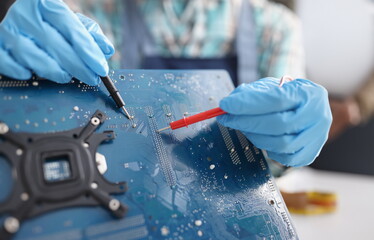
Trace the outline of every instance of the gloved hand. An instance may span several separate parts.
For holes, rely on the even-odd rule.
[[[256,147],[266,150],[270,158],[288,166],[301,166],[309,164],[317,157],[328,136],[328,132],[332,121],[331,111],[329,105],[327,91],[322,87],[310,81],[302,79],[297,79],[293,81],[284,83],[282,87],[279,87],[279,80],[274,78],[265,78],[252,83],[241,85],[220,102],[220,108],[229,113],[218,117],[217,118],[218,122],[227,127],[240,130]]]
[[[107,76],[109,69],[106,59],[112,56],[114,52],[114,47],[110,42],[103,34],[99,26],[92,20],[82,15],[73,13],[62,0],[17,0],[9,10],[5,18],[0,24],[0,74],[16,79],[25,80],[31,77],[34,71],[39,77],[46,78],[61,83],[67,83],[74,77],[90,85],[97,85],[99,82],[99,76]]]

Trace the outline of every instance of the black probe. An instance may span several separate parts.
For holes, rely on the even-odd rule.
[[[130,119],[134,118],[129,114],[129,113],[124,106],[125,106],[125,103],[120,94],[118,90],[115,86],[113,82],[108,75],[104,77],[100,77],[105,86],[113,100],[114,100],[118,108],[122,108],[125,113],[127,118]]]

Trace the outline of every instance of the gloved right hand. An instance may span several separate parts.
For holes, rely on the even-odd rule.
[[[80,14],[74,14],[62,0],[17,0],[8,11],[6,16],[0,24],[0,74],[16,79],[25,80],[30,79],[33,72],[40,77],[49,79],[59,83],[67,83],[74,77],[90,85],[97,85],[99,82],[99,76],[107,76],[109,69],[106,59],[112,56],[114,52],[114,48],[110,41],[105,37],[100,28],[94,21]]]
[[[274,78],[266,78],[247,84],[243,84],[236,89],[227,97],[220,101],[220,108],[228,113],[217,117],[218,122],[227,127],[239,130],[257,147],[267,151],[269,157],[287,166],[294,166],[296,167],[308,165],[317,157],[327,139],[332,120],[327,91],[323,87],[308,80],[302,79],[296,79],[293,81],[284,83],[282,87],[279,86],[279,80]]]

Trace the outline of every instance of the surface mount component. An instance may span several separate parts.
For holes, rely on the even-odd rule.
[[[0,137],[2,141],[0,145],[0,155],[4,156],[10,163],[14,172],[14,180],[13,189],[10,195],[4,202],[0,203],[0,212],[8,214],[5,218],[0,235],[0,239],[6,239],[19,230],[22,221],[57,209],[76,206],[91,206],[100,205],[106,208],[115,216],[119,218],[123,217],[127,209],[121,202],[108,194],[123,194],[127,189],[126,182],[114,183],[109,182],[100,174],[96,161],[96,152],[99,145],[103,142],[107,142],[115,138],[114,131],[106,131],[99,133],[93,133],[104,121],[106,117],[102,111],[96,111],[85,126],[66,131],[47,133],[12,132],[6,122],[0,122]]]

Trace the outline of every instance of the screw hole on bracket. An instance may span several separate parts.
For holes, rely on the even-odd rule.
[[[96,117],[93,117],[91,120],[91,124],[95,125],[93,126],[98,126],[100,123],[100,119]]]
[[[78,135],[77,134],[73,134],[73,138],[77,139],[78,137]]]
[[[275,203],[276,202],[272,199],[271,199],[268,201],[269,205],[274,205]]]
[[[32,143],[33,141],[33,139],[32,138],[28,138],[27,141],[28,143]]]

